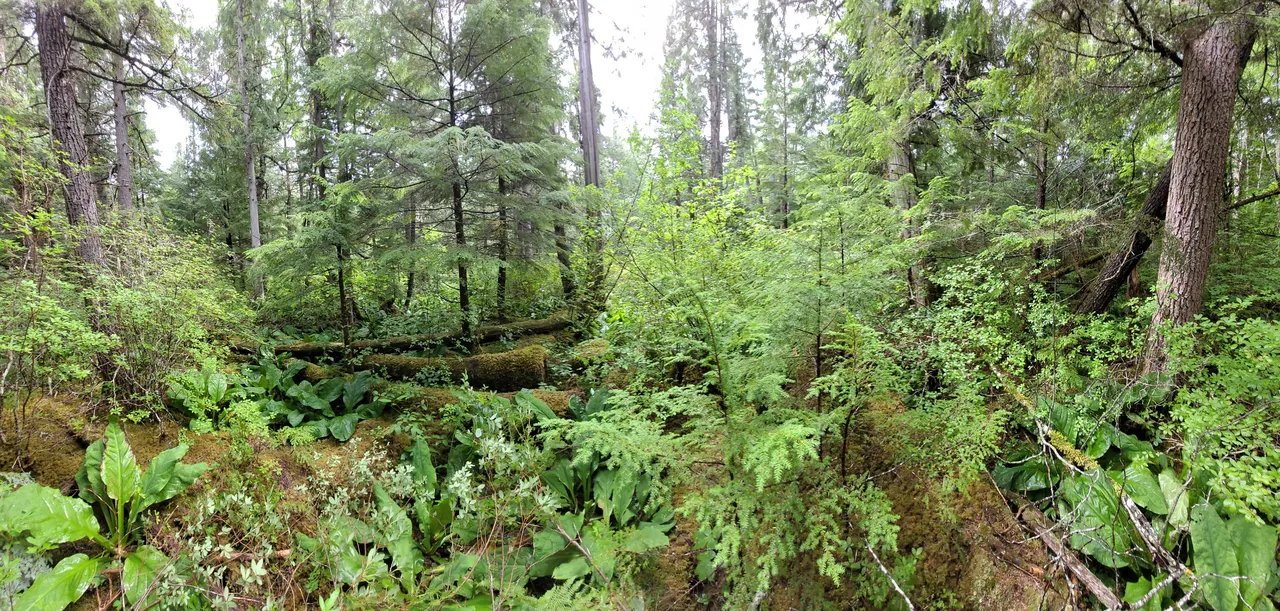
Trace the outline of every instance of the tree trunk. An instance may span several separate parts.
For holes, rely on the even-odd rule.
[[[496,306],[498,319],[505,321],[507,317],[506,303],[507,295],[509,255],[509,211],[506,200],[506,193],[507,189],[505,179],[498,177],[498,236],[497,243],[499,266],[498,264]]]
[[[71,66],[72,58],[72,45],[65,21],[65,8],[60,2],[38,3],[36,9],[36,28],[41,76],[43,81],[53,143],[59,155],[59,168],[67,182],[64,191],[69,222],[81,231],[76,249],[77,255],[87,263],[99,266],[103,260],[103,246],[98,232],[99,218],[89,166],[91,162],[87,149],[81,118],[78,111]]]
[[[405,211],[405,227],[404,231],[406,245],[411,249],[416,245],[417,234],[417,215],[416,204],[411,201]],[[405,305],[406,311],[411,303],[415,288],[415,273],[412,260],[407,275],[406,282]]]
[[[237,0],[237,66],[240,80],[241,96],[241,109],[244,139],[244,158],[249,212],[250,248],[257,248],[261,246],[261,236],[259,218],[258,188],[255,151],[252,126],[252,105],[249,94],[250,75],[245,58],[245,0]],[[264,292],[262,278],[256,276],[252,279],[254,299],[262,299]]]
[[[123,82],[126,78],[123,58],[116,54],[113,58],[115,81],[113,85],[117,188],[117,201],[120,212],[128,214],[133,208],[133,172],[127,120],[127,99]]]
[[[452,206],[454,225],[455,243],[459,250],[457,265],[458,287],[458,296],[460,312],[460,326],[464,340],[470,337],[472,329],[472,318],[467,264],[462,252],[467,244],[466,239],[463,200],[461,184],[455,179],[452,188]]]
[[[723,170],[723,154],[720,137],[721,133],[720,123],[723,97],[719,42],[720,13],[719,0],[707,0],[707,43],[708,71],[709,131],[710,177],[715,178],[721,177]]]
[[[1165,219],[1170,183],[1170,166],[1165,167],[1135,218],[1135,226],[1124,246],[1112,253],[1093,284],[1089,294],[1075,309],[1076,314],[1103,313],[1140,262],[1152,242],[1151,236]]]
[[[600,187],[599,173],[597,116],[594,81],[591,60],[591,39],[589,21],[589,9],[587,0],[578,0],[580,89],[581,111],[580,123],[584,161],[584,186]],[[583,302],[583,313],[593,314],[603,309],[603,231],[601,211],[596,203],[596,193],[592,191],[588,195],[586,215],[590,223],[588,277]],[[568,264],[567,251],[564,262]]]
[[[346,275],[346,254],[342,244],[336,245],[338,269],[338,279],[340,303],[339,311],[342,331],[344,348],[350,346],[351,340],[351,309],[347,290]]]
[[[1046,209],[1047,201],[1048,157],[1048,146],[1044,141],[1048,136],[1048,124],[1047,120],[1041,123],[1042,137],[1037,141],[1036,151],[1037,155],[1036,164],[1036,192],[1035,205],[1037,210],[1042,212]],[[1040,261],[1044,255],[1042,246],[1037,241],[1032,250],[1033,261]]]
[[[1246,17],[1229,17],[1217,20],[1185,46],[1174,157],[1172,162],[1167,215],[1157,283],[1157,306],[1147,335],[1145,372],[1165,372],[1167,358],[1165,329],[1189,322],[1202,311],[1205,287],[1216,229],[1217,213],[1223,194],[1233,110],[1238,82],[1252,45],[1255,29]]]
[[[909,143],[899,142],[893,144],[888,163],[888,179],[893,182],[892,193],[895,206],[905,215],[917,206],[918,198],[914,182],[914,162]],[[910,301],[918,308],[927,307],[929,303],[929,289],[924,272],[923,257],[917,256],[907,271],[907,284]],[[915,219],[907,219],[904,223],[902,237],[905,242],[920,236],[920,222]]]
[[[584,185],[599,186],[599,171],[597,127],[597,114],[591,55],[591,38],[589,26],[589,8],[586,0],[577,0],[579,39],[579,87],[581,144],[584,160]]]

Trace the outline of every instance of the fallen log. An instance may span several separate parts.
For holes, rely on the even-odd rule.
[[[1170,167],[1166,166],[1135,218],[1135,225],[1123,247],[1113,252],[1092,285],[1089,294],[1076,308],[1076,314],[1097,313],[1104,312],[1141,260],[1152,243],[1152,235],[1158,232],[1165,218],[1170,180]]]
[[[1124,606],[1114,592],[1086,566],[1074,552],[1057,537],[1049,520],[1032,503],[1014,499],[1020,506],[1018,514],[1034,535],[1044,543],[1059,559],[1065,568],[1108,610],[1120,609]]]
[[[546,378],[546,367],[547,353],[544,347],[535,345],[506,352],[482,354],[464,358],[426,358],[376,354],[363,356],[356,365],[356,369],[369,369],[388,379],[415,380],[421,373],[428,377],[437,376],[447,376],[449,382],[460,383],[465,378],[472,387],[501,391],[512,391],[528,388],[537,388]]]
[[[348,354],[357,355],[364,352],[387,353],[406,352],[431,347],[440,343],[465,339],[461,331],[446,332],[355,341],[346,346],[339,342],[281,344],[273,347],[276,354],[288,353],[299,358],[308,358],[324,356],[336,357]],[[506,336],[518,336],[551,333],[570,327],[571,319],[566,315],[556,315],[546,319],[531,320],[505,324],[480,326],[473,330],[472,337],[475,342],[480,343],[496,341]],[[243,352],[256,353],[256,347],[237,345],[236,349]]]

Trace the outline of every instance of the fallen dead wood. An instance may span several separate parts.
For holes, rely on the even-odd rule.
[[[447,332],[356,341],[351,342],[347,347],[340,342],[283,344],[274,346],[276,354],[288,353],[299,358],[310,358],[324,356],[337,357],[348,353],[354,355],[367,352],[382,353],[406,352],[431,347],[440,343],[465,339],[460,331]],[[493,342],[506,337],[551,333],[568,328],[572,322],[567,315],[557,315],[544,319],[523,321],[505,324],[480,326],[473,330],[472,337],[477,343]],[[242,352],[256,353],[256,347],[240,345],[234,348]]]
[[[428,378],[448,376],[448,382],[459,383],[465,378],[471,386],[499,391],[512,391],[528,388],[536,388],[546,380],[547,350],[541,346],[534,345],[506,352],[482,354],[464,358],[428,358],[375,354],[358,359],[357,368],[371,370],[386,378],[410,380],[419,379],[419,373]]]
[[[1152,243],[1152,235],[1158,233],[1165,218],[1170,182],[1170,168],[1166,166],[1138,213],[1128,239],[1121,248],[1113,252],[1092,285],[1089,294],[1077,305],[1076,314],[1104,312],[1121,288],[1125,285],[1131,272],[1139,263]]]
[[[1076,556],[1075,552],[1066,545],[1053,533],[1052,524],[1032,503],[1019,500],[1014,501],[1020,505],[1018,514],[1031,531],[1057,556],[1067,570],[1107,609],[1122,609],[1123,605],[1114,592],[1103,582]]]

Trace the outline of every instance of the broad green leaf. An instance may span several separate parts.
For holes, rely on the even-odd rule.
[[[168,558],[156,548],[149,546],[142,546],[126,556],[121,576],[123,584],[124,593],[128,602],[135,605],[151,606],[157,603],[159,597],[155,592],[153,586],[161,571],[169,562]]]
[[[1194,554],[1194,568],[1199,577],[1206,600],[1214,611],[1234,611],[1240,597],[1239,588],[1236,581],[1228,579],[1240,575],[1236,551],[1226,526],[1213,508],[1206,504],[1199,504],[1191,509],[1190,531]]]
[[[140,483],[140,475],[135,457],[123,433],[117,424],[113,423],[107,427],[101,470],[102,478],[109,498],[119,501],[123,510],[123,504],[131,501],[138,492]]]
[[[594,522],[590,528],[585,530],[580,538],[582,546],[587,550],[594,565],[603,574],[605,579],[613,579],[617,558],[617,543],[612,533],[600,522]]]
[[[413,469],[413,478],[422,488],[426,495],[434,498],[437,484],[437,475],[431,460],[430,448],[426,443],[419,439],[415,443],[411,450],[411,462]]]
[[[400,572],[402,585],[406,592],[412,592],[416,586],[416,577],[421,567],[423,560],[413,536],[413,525],[406,513],[386,492],[380,484],[375,484],[374,489],[376,502],[379,510],[389,516],[386,526],[377,533],[383,546],[388,550],[395,568]]]
[[[664,547],[669,544],[669,539],[660,527],[650,524],[635,529],[629,532],[624,540],[623,547],[628,551],[639,553],[645,552],[657,548]]]
[[[328,436],[329,433],[327,423],[323,420],[313,420],[304,423],[300,428],[308,431],[314,439],[321,439]]]
[[[106,489],[101,476],[101,466],[105,443],[100,439],[94,441],[87,449],[81,466],[75,477],[79,491],[80,498],[89,503],[95,503],[107,499]]]
[[[64,558],[50,572],[40,575],[25,592],[19,595],[13,607],[14,611],[60,611],[80,598],[98,575],[99,560],[81,553]]]
[[[58,490],[32,483],[0,498],[0,532],[7,532],[15,536],[27,533],[27,541],[36,551],[50,548],[56,545],[86,538],[96,538],[99,534],[99,525],[90,506],[80,499],[63,496]]]
[[[605,469],[597,473],[594,479],[595,487],[595,500],[598,507],[602,510],[604,523],[606,527],[610,524],[612,516],[615,510],[613,496],[614,486],[616,479],[616,473],[612,470]]]
[[[1169,507],[1159,483],[1146,466],[1138,464],[1132,464],[1123,471],[1125,472],[1112,477],[1122,486],[1124,491],[1140,506],[1159,515],[1168,515]]]
[[[627,525],[635,515],[631,508],[637,484],[637,478],[633,476],[629,477],[624,474],[616,480],[612,495],[614,511],[618,526]]]
[[[304,422],[308,414],[301,410],[292,410],[287,415],[287,420],[290,426],[295,427],[299,426],[303,422]]]
[[[344,388],[348,381],[343,378],[331,378],[322,381],[314,385],[314,394],[327,403],[331,403],[335,400],[342,396]]]
[[[1264,592],[1266,586],[1276,573],[1275,557],[1277,544],[1277,532],[1275,526],[1265,525],[1257,525],[1241,516],[1234,516],[1227,523],[1227,530],[1237,552],[1237,561],[1240,574],[1248,579],[1237,582],[1246,607],[1252,608]]]
[[[347,410],[351,410],[361,403],[368,392],[373,379],[372,373],[366,371],[362,371],[353,376],[351,379],[346,381],[343,387],[343,403]]]
[[[1063,494],[1074,508],[1064,510],[1061,514],[1075,517],[1069,530],[1074,533],[1070,538],[1071,545],[1096,559],[1105,566],[1116,568],[1129,565],[1128,555],[1133,549],[1135,536],[1131,530],[1131,523],[1127,515],[1121,507],[1110,480],[1099,468],[1064,481]]]
[[[347,414],[330,419],[327,424],[328,432],[337,440],[341,442],[347,442],[354,434],[359,417],[355,414]]]
[[[213,373],[208,376],[206,385],[208,394],[211,400],[216,404],[222,401],[226,394],[228,383],[226,376],[221,373]]]
[[[1143,599],[1151,590],[1153,586],[1153,580],[1146,577],[1142,577],[1138,581],[1127,583],[1124,591],[1123,602],[1128,603],[1132,605]],[[1151,597],[1138,611],[1159,611],[1161,608],[1161,595],[1157,594]],[[1158,574],[1155,579],[1157,583],[1164,578]]]
[[[592,573],[590,565],[584,556],[579,555],[568,561],[560,564],[552,571],[552,578],[559,580],[567,580],[582,577]]]
[[[478,555],[464,553],[453,556],[443,572],[431,581],[430,588],[435,589],[446,587],[455,583],[470,572],[476,565],[480,558]]]
[[[1176,529],[1188,525],[1188,511],[1190,496],[1190,492],[1186,490],[1174,471],[1170,469],[1164,469],[1158,476],[1158,481],[1163,495],[1166,501],[1166,505],[1169,509],[1168,516],[1168,524]]]
[[[181,464],[180,461],[188,451],[188,446],[181,444],[162,452],[153,458],[147,470],[141,478],[142,501],[141,508],[145,508],[170,499],[179,494],[191,485],[208,468],[206,463],[190,464]]]

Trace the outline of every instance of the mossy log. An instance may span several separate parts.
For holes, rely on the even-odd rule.
[[[512,391],[528,388],[537,388],[546,378],[547,364],[547,352],[545,348],[536,345],[500,353],[482,354],[464,358],[426,358],[376,354],[363,357],[359,362],[358,369],[369,369],[389,379],[414,380],[421,371],[428,376],[447,373],[450,382],[459,383],[466,377],[472,387],[501,391]]]
[[[345,347],[341,342],[280,344],[273,348],[277,354],[289,353],[298,358],[309,358],[322,356],[339,357],[349,352],[354,355],[367,352],[382,353],[406,352],[430,347],[439,343],[465,339],[460,331],[447,332],[356,341]],[[553,333],[569,327],[572,321],[568,315],[558,315],[543,319],[523,321],[505,324],[480,326],[473,330],[472,338],[479,343],[496,341],[506,336],[518,336]],[[256,352],[256,347],[236,346],[238,351]]]

